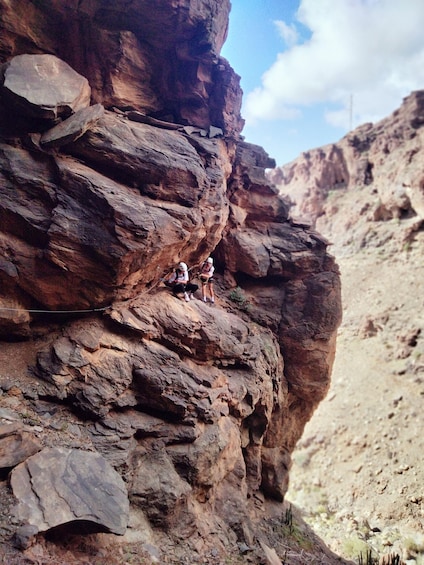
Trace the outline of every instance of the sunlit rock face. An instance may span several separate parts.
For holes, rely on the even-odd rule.
[[[138,110],[156,118],[207,128],[211,124],[221,128],[229,135],[238,133],[243,125],[240,116],[241,93],[238,78],[226,61],[218,56],[226,37],[230,4],[229,0],[218,2],[214,0],[180,0],[172,2],[168,0],[140,0],[108,2],[97,0],[88,2],[49,0],[41,3],[1,2],[2,14],[2,36],[0,40],[0,54],[2,61],[9,61],[14,55],[46,53],[55,55],[67,63],[78,73],[89,80],[92,91],[92,100],[109,108],[115,107],[125,110]]]
[[[269,172],[268,179],[277,185],[281,193],[290,198],[293,204],[291,212],[292,217],[300,217],[319,228],[325,223],[327,233],[337,230],[339,241],[347,241],[349,226],[358,222],[359,216],[366,216],[372,221],[409,218],[414,216],[420,224],[424,219],[424,180],[422,172],[422,149],[424,137],[424,91],[415,91],[405,98],[399,109],[386,118],[375,124],[368,123],[357,128],[336,143],[305,152],[292,162]],[[351,214],[346,213],[344,225],[331,227],[332,205],[331,196],[344,191],[355,191],[362,187],[375,195],[373,205],[361,210],[352,208]],[[345,238],[341,233],[344,228]]]
[[[3,341],[28,338],[37,354],[16,386],[36,388],[36,399],[60,404],[82,422],[87,444],[106,458],[125,479],[132,508],[143,514],[152,527],[186,539],[197,530],[207,546],[209,533],[219,531],[221,544],[230,539],[253,540],[254,522],[263,516],[265,498],[281,502],[286,492],[292,451],[312,413],[328,390],[341,311],[339,272],[321,235],[288,219],[289,206],[266,177],[264,170],[275,165],[262,148],[244,142],[240,134],[243,122],[240,116],[241,92],[237,76],[219,53],[227,32],[229,1],[157,0],[69,2],[47,1],[36,6],[23,1],[1,3],[0,55],[3,66],[0,121],[0,330]],[[54,104],[43,99],[24,101],[8,94],[7,71],[23,56],[38,55],[25,61],[39,74],[43,69],[45,92],[56,92],[57,68],[79,86],[61,115],[57,96]],[[200,301],[200,291],[187,303],[174,297],[160,281],[181,259],[194,268],[212,254],[216,264],[216,305]],[[69,447],[69,435],[57,432],[56,446]],[[62,60],[52,73],[44,57]],[[73,102],[86,99],[86,79],[92,92],[89,104]]]

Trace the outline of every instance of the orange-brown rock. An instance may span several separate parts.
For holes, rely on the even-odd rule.
[[[44,54],[22,54],[12,58],[8,63],[4,64],[2,71],[3,76],[2,97],[7,101],[7,105],[15,109],[15,114],[22,113],[31,117],[49,120],[54,120],[59,117],[65,117],[90,105],[91,90],[87,79],[76,72],[66,63],[54,55]]]
[[[0,469],[7,469],[12,468],[34,454],[41,449],[41,446],[29,431],[23,429],[22,425],[16,424],[0,424]]]
[[[277,185],[281,193],[292,200],[291,216],[300,217],[321,229],[325,223],[325,231],[334,237],[340,245],[349,243],[349,227],[364,217],[371,221],[415,218],[411,229],[417,231],[424,220],[424,179],[422,171],[422,149],[424,141],[424,91],[416,91],[404,99],[402,106],[391,115],[375,124],[364,124],[348,134],[337,143],[308,151],[292,162],[269,172],[269,179]],[[359,187],[369,192],[368,200],[374,203],[364,209],[360,198],[352,199],[351,213],[344,216],[344,225],[333,225],[334,199],[338,192],[355,191]],[[364,240],[370,241],[371,234],[364,233]]]
[[[90,81],[93,105],[47,130],[44,124],[22,120],[14,130],[13,106],[2,105],[0,156],[0,287],[1,339],[30,338],[34,359],[16,379],[24,396],[62,406],[82,427],[86,445],[102,454],[125,478],[133,511],[153,528],[187,540],[197,530],[206,549],[218,531],[220,549],[230,540],[254,541],[256,524],[265,509],[265,498],[282,502],[287,488],[292,451],[314,409],[328,390],[341,311],[339,272],[320,234],[290,220],[288,203],[267,179],[264,171],[275,164],[261,148],[242,141],[238,76],[218,54],[226,35],[229,2],[186,0],[136,0],[124,3],[95,0],[89,3],[48,1],[24,11],[20,1],[15,13],[2,1],[0,53],[2,63],[25,52],[54,53]],[[198,265],[212,253],[215,261],[216,305],[201,302],[199,290],[190,302],[178,301],[160,281],[181,260],[189,264],[194,281]],[[68,448],[69,436],[57,429],[56,445]],[[53,32],[66,21],[62,38]]]
[[[226,37],[230,1],[202,0],[159,0],[152,5],[151,0],[116,1],[111,4],[98,0],[86,3],[51,0],[41,3],[26,5],[20,3],[12,5],[5,0],[0,1],[2,15],[0,45],[0,60],[5,61],[16,55],[49,53],[58,56],[84,77],[89,77],[93,101],[110,108],[114,106],[123,110],[133,109],[142,111],[154,117],[207,128],[211,124],[221,128],[230,135],[239,133],[243,123],[240,117],[241,93],[238,79],[227,62],[218,55]]]

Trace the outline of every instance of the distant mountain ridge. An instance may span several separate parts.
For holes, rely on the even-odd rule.
[[[411,237],[410,233],[421,229],[424,218],[424,91],[415,91],[405,98],[401,107],[386,118],[375,124],[365,124],[350,132],[338,142],[305,152],[292,162],[270,171],[268,176],[284,196],[290,199],[293,204],[290,213],[292,217],[299,217],[309,222],[329,238],[334,245],[345,248],[348,243],[355,241],[354,245],[365,245],[367,241],[367,223],[395,218],[402,220],[406,230],[405,237]],[[357,205],[353,195],[349,207],[344,210],[344,218],[334,207],[337,193],[357,193]],[[356,237],[351,232],[356,229],[362,230],[362,236]],[[358,196],[359,190],[370,193],[365,197]]]

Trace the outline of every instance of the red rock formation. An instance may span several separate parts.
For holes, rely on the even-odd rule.
[[[26,393],[36,381],[38,399],[60,402],[82,418],[87,445],[103,454],[126,479],[133,508],[139,508],[151,525],[186,539],[197,529],[206,548],[211,531],[220,531],[221,544],[230,539],[253,540],[258,501],[266,497],[282,502],[287,486],[291,452],[311,414],[328,389],[340,315],[340,286],[337,268],[320,235],[288,220],[288,204],[264,175],[273,162],[261,148],[242,142],[238,77],[218,54],[225,38],[229,3],[214,1],[135,0],[130,2],[46,2],[28,7],[18,1],[14,11],[2,0],[0,55],[5,64],[24,52],[58,55],[89,81],[92,91],[93,109],[60,122],[29,119],[3,94],[0,153],[0,330],[4,340],[29,336],[37,345],[35,364],[16,384]],[[218,299],[214,308],[198,300],[187,303],[175,299],[159,281],[180,259],[193,266],[212,253],[215,259]],[[42,310],[62,312],[59,325]],[[58,432],[57,443],[65,445],[68,440]]]
[[[308,151],[292,162],[270,172],[269,179],[277,185],[281,193],[290,198],[293,204],[291,214],[295,217],[300,217],[321,229],[326,224],[326,233],[336,233],[340,244],[347,243],[349,226],[358,223],[364,215],[371,221],[409,218],[416,217],[414,230],[418,230],[424,218],[424,178],[422,172],[422,150],[424,139],[424,91],[416,91],[404,99],[402,106],[391,115],[375,124],[364,124],[348,134],[337,143]],[[332,207],[334,203],[330,197],[340,191],[354,191],[360,189],[370,191],[369,201],[374,204],[365,210],[354,204],[350,215],[346,215],[344,226],[332,226]]]
[[[84,77],[89,77],[93,100],[109,108],[113,106],[126,110],[133,109],[170,121],[206,127],[212,124],[223,129],[228,135],[239,134],[243,122],[240,117],[241,93],[237,78],[228,63],[218,55],[226,37],[230,4],[229,0],[181,0],[171,3],[167,0],[159,0],[153,4],[150,0],[115,1],[111,4],[100,0],[88,2],[49,0],[40,4],[14,5],[2,0],[2,35],[0,39],[0,55],[2,62],[22,53],[51,53],[58,56]]]

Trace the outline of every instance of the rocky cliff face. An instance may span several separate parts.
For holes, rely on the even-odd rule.
[[[403,238],[410,239],[421,228],[424,217],[424,180],[422,168],[422,149],[424,141],[424,91],[416,91],[404,99],[402,106],[391,115],[375,124],[364,124],[348,134],[337,143],[308,151],[292,162],[270,172],[269,179],[277,185],[281,192],[292,201],[291,216],[301,217],[324,232],[341,248],[346,248],[351,244],[362,246],[373,245],[373,239],[377,240],[373,234],[373,222],[384,222],[391,219],[404,220],[402,224],[405,230],[399,229]],[[352,194],[349,211],[345,209],[343,214],[337,214],[338,195]],[[351,226],[355,226],[355,237],[351,236]],[[362,230],[363,234],[358,234],[358,225]],[[359,187],[363,194],[358,194]]]
[[[0,376],[0,416],[5,424],[0,437],[0,453],[24,442],[28,447],[3,460],[3,469],[10,471],[13,494],[19,501],[10,531],[18,530],[18,546],[29,547],[35,534],[65,525],[91,522],[91,529],[116,533],[157,546],[160,532],[187,543],[202,556],[212,547],[219,552],[235,541],[255,544],[255,524],[265,516],[267,500],[282,503],[287,487],[291,453],[313,411],[328,389],[340,316],[340,275],[325,241],[317,233],[288,219],[288,204],[264,175],[273,162],[261,148],[242,142],[239,79],[219,53],[226,34],[230,2],[210,0],[156,0],[68,2],[49,0],[39,3],[1,1],[0,182]],[[160,281],[181,259],[193,267],[211,254],[215,257],[217,301],[214,307],[198,299],[186,303],[172,296]],[[113,481],[119,516],[113,517],[113,509],[90,508],[95,491],[108,492]],[[95,452],[96,481],[86,474],[91,465],[84,452]],[[70,510],[58,519],[60,500],[65,500]],[[43,497],[54,491],[59,503],[47,504]],[[131,506],[122,501],[122,478]],[[83,486],[79,498],[74,491],[79,481]]]
[[[347,558],[356,559],[360,551],[382,556],[380,562],[393,562],[396,555],[399,562],[422,564],[424,554],[423,517],[424,508],[421,487],[424,481],[423,442],[421,433],[424,362],[422,299],[424,288],[423,140],[424,92],[418,91],[408,96],[399,109],[379,123],[364,125],[350,133],[337,143],[307,152],[294,161],[270,174],[284,195],[294,202],[292,213],[315,225],[330,240],[341,271],[343,307],[343,322],[338,331],[337,351],[330,391],[308,424],[295,452],[288,498],[301,506],[309,522],[323,537],[332,549]]]

